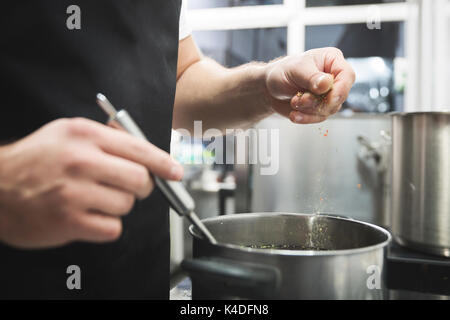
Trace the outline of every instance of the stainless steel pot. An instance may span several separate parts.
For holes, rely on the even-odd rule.
[[[397,241],[403,245],[429,253],[450,257],[450,112],[423,112],[421,113],[398,113],[392,115],[393,122],[392,177],[392,231]]]
[[[200,237],[192,226],[190,230],[194,238],[193,259],[183,261],[182,266],[189,274],[193,283],[193,299],[250,298],[291,299],[383,299],[386,287],[384,280],[386,269],[385,259],[387,246],[391,239],[389,232],[377,226],[344,218],[326,215],[317,215],[274,213],[256,213],[223,216],[202,220],[219,242],[214,246]],[[290,250],[280,248],[296,248]]]

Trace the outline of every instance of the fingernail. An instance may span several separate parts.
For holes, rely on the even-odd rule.
[[[321,82],[326,78],[326,75],[324,74],[322,74],[319,78],[318,77],[313,85],[314,90],[318,90]]]
[[[183,168],[178,163],[171,168],[170,175],[172,179],[176,180],[180,180],[182,178],[183,174]]]
[[[294,119],[296,123],[300,123],[303,119],[304,118],[300,115],[296,115],[295,114]]]

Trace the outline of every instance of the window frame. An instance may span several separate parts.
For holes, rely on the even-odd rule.
[[[450,81],[448,71],[450,67],[450,49],[446,35],[450,27],[450,0],[407,0],[406,2],[365,5],[330,6],[322,7],[306,7],[306,0],[284,0],[283,4],[193,9],[188,10],[189,22],[193,31],[233,30],[283,27],[287,27],[287,54],[293,54],[305,51],[305,32],[307,26],[320,25],[359,23],[367,23],[373,15],[374,9],[378,11],[381,24],[385,22],[405,22],[405,46],[408,76],[405,94],[405,111],[439,111],[445,106],[450,107],[450,101],[447,95],[446,86]]]

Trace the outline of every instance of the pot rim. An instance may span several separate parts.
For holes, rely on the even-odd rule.
[[[388,113],[388,115],[393,116],[401,116],[420,115],[429,115],[427,114],[434,115],[450,115],[450,107],[448,110],[436,111],[421,111],[403,112],[398,111],[396,112],[392,112]]]
[[[208,243],[210,245],[224,248],[237,250],[241,252],[252,253],[266,255],[297,256],[326,256],[347,255],[365,253],[373,251],[387,247],[392,240],[390,232],[383,228],[373,224],[356,220],[351,218],[343,217],[327,214],[310,214],[298,213],[276,212],[264,212],[260,213],[243,213],[220,216],[202,219],[202,222],[221,221],[236,218],[236,216],[244,217],[267,217],[290,216],[318,216],[337,220],[341,220],[367,226],[381,233],[386,236],[386,240],[377,244],[370,246],[351,249],[335,250],[328,250],[324,251],[316,250],[294,250],[272,249],[263,249],[244,247],[235,244],[221,243],[214,244]],[[194,232],[194,226],[190,225],[189,231],[194,238],[200,241],[208,242]]]

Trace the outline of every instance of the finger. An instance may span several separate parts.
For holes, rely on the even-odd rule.
[[[343,104],[347,98],[352,87],[355,81],[356,76],[354,71],[350,64],[347,62],[343,56],[338,56],[332,60],[330,68],[331,73],[335,76],[335,82],[334,80],[333,90],[330,91],[327,96],[327,103],[330,107],[331,110]]]
[[[291,101],[291,106],[294,110],[304,114],[313,115],[317,115],[327,117],[330,115],[330,111],[327,108],[326,101],[326,97],[316,96],[310,93],[306,93],[302,95],[296,95]]]
[[[356,75],[352,67],[345,59],[342,55],[337,56],[334,60],[333,58],[331,62],[330,72],[334,75],[335,79],[335,83],[342,82],[347,84],[349,89],[351,88],[355,81],[356,77]]]
[[[307,92],[305,93],[300,93],[294,96],[291,101],[291,105],[294,110],[307,109],[313,109],[317,107],[322,103],[323,103],[323,98],[317,96],[311,93]]]
[[[352,82],[347,80],[343,81],[341,80],[335,84],[332,90],[324,97],[317,96],[310,93],[309,92],[302,94],[295,95],[291,100],[291,105],[292,109],[308,114],[317,114],[323,116],[329,116],[338,112],[347,98],[352,86]]]
[[[107,186],[99,184],[84,182],[79,182],[71,185],[66,191],[66,197],[72,199],[77,199],[76,207],[81,210],[94,210],[108,215],[121,216],[127,214],[132,208],[136,199],[132,193],[127,192]]]
[[[180,180],[183,175],[183,169],[181,165],[171,158],[169,154],[155,146],[147,141],[134,137],[128,133],[123,131],[111,128],[93,121],[84,121],[87,124],[85,130],[90,132],[88,134],[90,139],[105,152],[143,165],[151,171],[152,173],[165,179],[176,180]]]
[[[336,107],[336,108],[332,110],[330,115],[331,115],[335,114],[341,110],[343,105],[342,104]]]
[[[105,135],[101,141],[99,146],[106,152],[118,156],[143,165],[152,173],[164,179],[179,180],[183,177],[183,169],[181,165],[171,158],[169,154],[150,143],[133,137],[116,129],[117,133],[122,133],[115,137],[114,143],[110,143],[108,137]]]
[[[329,50],[327,55],[323,57],[324,61],[323,70],[331,75],[332,85],[328,89],[328,94],[322,99],[317,99],[317,94],[322,90],[314,91],[315,88],[323,89],[327,87],[329,79],[325,81],[325,77],[316,72],[311,78],[311,82],[310,91],[315,94],[304,94],[297,98],[295,96],[291,102],[294,108],[310,115],[311,109],[315,108],[322,109],[317,111],[318,114],[326,116],[335,113],[347,98],[355,79],[355,74],[350,64],[345,59],[341,52],[337,50]],[[310,63],[305,70],[303,81],[308,78],[308,73],[311,74],[319,67],[314,63]],[[302,79],[302,74],[291,76],[297,79]],[[318,81],[318,84],[313,84]],[[322,84],[320,79],[322,79]],[[320,95],[324,93],[323,91]]]
[[[300,124],[308,124],[319,123],[324,121],[328,118],[327,117],[318,115],[315,115],[302,113],[298,111],[292,111],[289,116],[289,118],[293,123]]]
[[[96,152],[99,154],[94,154],[90,157],[92,161],[84,161],[83,165],[79,166],[77,173],[85,177],[88,177],[99,183],[111,186],[131,193],[135,195],[139,198],[143,198],[147,197],[153,188],[153,182],[150,176],[148,169],[144,166],[126,159],[114,156],[98,151]]]
[[[346,98],[340,95],[337,97],[331,93],[324,97],[320,96],[316,96],[309,93],[305,93],[301,98],[293,98],[291,102],[292,109],[299,111],[302,113],[314,115],[315,114],[327,117],[334,114],[339,111]]]
[[[331,90],[334,82],[334,78],[332,74],[327,73],[320,71],[315,63],[311,62],[309,63],[305,63],[300,66],[296,66],[292,67],[287,70],[287,78],[292,81],[299,90],[303,88],[312,93],[317,95],[321,95]]]
[[[348,96],[352,86],[353,85],[349,82],[343,81],[340,81],[336,82],[333,89],[326,97],[326,109],[329,110],[334,110],[344,103],[346,100]]]
[[[122,230],[122,223],[120,219],[121,218],[104,215],[100,213],[83,211],[76,213],[76,219],[72,226],[72,232],[74,232],[74,240],[79,240],[93,242],[108,242],[116,240],[120,237]]]

